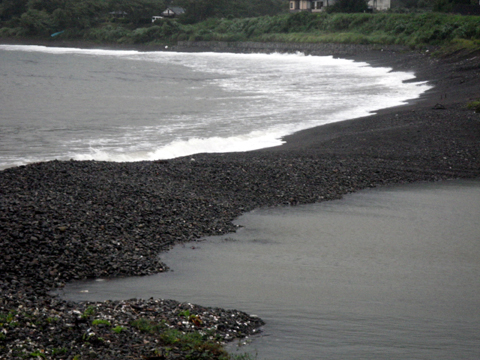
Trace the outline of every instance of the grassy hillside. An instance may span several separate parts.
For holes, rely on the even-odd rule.
[[[388,45],[393,44],[418,48],[435,45],[444,47],[480,49],[480,16],[465,16],[437,13],[407,14],[382,13],[372,14],[363,13],[357,14],[334,14],[301,12],[301,13],[238,19],[220,19],[214,18],[195,24],[184,24],[175,20],[164,19],[141,27],[134,27],[116,22],[104,22],[92,28],[78,29],[67,29],[58,38],[67,39],[86,40],[101,43],[142,44],[171,44],[180,40],[201,41],[239,41],[329,43],[372,44]],[[21,27],[0,29],[0,37],[15,37],[24,34]]]

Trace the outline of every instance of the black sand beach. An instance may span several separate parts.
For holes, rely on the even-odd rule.
[[[112,163],[93,161],[50,161],[0,171],[0,246],[3,252],[0,263],[1,313],[0,358],[15,359],[23,352],[30,353],[42,350],[47,358],[80,358],[136,359],[152,355],[162,344],[154,337],[127,325],[135,318],[142,317],[164,322],[179,329],[213,329],[218,336],[226,340],[254,333],[262,323],[260,319],[235,311],[197,307],[172,301],[136,300],[90,304],[69,303],[51,296],[47,292],[71,280],[100,277],[142,275],[165,271],[165,266],[158,261],[157,254],[176,243],[197,240],[206,235],[223,234],[236,230],[231,221],[244,212],[260,207],[304,204],[340,198],[344,194],[370,187],[422,181],[435,181],[459,178],[478,178],[480,174],[480,115],[466,108],[467,103],[480,98],[480,54],[456,54],[446,58],[433,58],[426,52],[412,52],[397,48],[376,49],[365,46],[303,45],[306,54],[331,55],[368,62],[374,66],[388,66],[396,70],[416,72],[417,80],[430,82],[435,87],[420,98],[404,106],[380,111],[375,115],[307,130],[285,137],[286,144],[278,147],[243,153],[202,154],[169,160],[131,163]],[[302,45],[243,45],[235,48],[203,44],[180,44],[174,51],[299,51]],[[92,327],[92,317],[81,316],[89,305],[95,307],[96,318],[108,319],[112,324],[124,326],[126,330],[117,334],[108,327]],[[202,317],[202,323],[196,325],[182,314],[186,309]],[[52,355],[53,349],[66,349],[62,354]],[[179,349],[168,356],[183,357]]]

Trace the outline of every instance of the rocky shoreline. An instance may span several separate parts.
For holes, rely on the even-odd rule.
[[[330,54],[404,71],[414,71],[418,79],[436,86],[419,99],[401,107],[382,110],[376,115],[302,131],[285,138],[286,144],[278,147],[243,153],[203,154],[163,161],[128,163],[112,163],[93,161],[52,161],[7,169],[0,172],[0,246],[3,250],[0,265],[0,358],[11,359],[30,354],[48,359],[97,358],[107,359],[182,358],[197,351],[169,345],[157,336],[131,324],[138,319],[162,325],[162,329],[176,329],[186,332],[196,330],[219,341],[253,335],[263,323],[259,318],[234,310],[214,309],[167,300],[137,300],[97,303],[72,303],[50,296],[47,292],[72,280],[101,277],[145,275],[167,270],[157,255],[175,244],[235,231],[232,221],[242,213],[259,207],[296,205],[340,198],[344,194],[367,188],[389,184],[480,177],[480,115],[466,108],[467,103],[480,97],[480,54],[460,54],[444,59],[431,57],[425,52],[412,52],[397,48],[389,48],[305,46],[305,51],[313,55]],[[236,51],[298,51],[302,45],[254,45],[242,44]],[[175,50],[190,51],[223,51],[217,47],[232,48],[226,45],[181,43]]]

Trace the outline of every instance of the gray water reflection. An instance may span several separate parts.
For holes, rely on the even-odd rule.
[[[156,276],[75,283],[64,288],[63,297],[77,300],[94,300],[159,297],[206,305],[240,309],[258,315],[266,321],[265,332],[240,351],[257,351],[260,359],[479,359],[480,352],[480,181],[454,181],[434,184],[420,184],[363,191],[346,197],[342,200],[299,207],[258,210],[241,216],[236,222],[244,227],[236,234],[210,238],[206,241],[177,247],[161,257],[175,271]]]

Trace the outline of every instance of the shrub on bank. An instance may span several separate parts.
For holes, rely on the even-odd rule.
[[[480,16],[464,16],[429,12],[404,14],[396,13],[358,13],[354,14],[336,13],[320,13],[300,12],[293,14],[287,14],[249,18],[214,18],[194,24],[184,24],[175,20],[164,20],[136,28],[117,23],[105,23],[99,26],[81,30],[68,29],[60,37],[72,39],[78,37],[96,42],[119,43],[172,43],[180,40],[201,41],[260,41],[328,43],[373,44],[383,45],[394,44],[415,48],[427,46],[447,46],[468,42],[475,47],[480,47],[477,43],[480,39]],[[51,24],[43,18],[25,18],[21,23],[0,29],[0,36],[5,37],[25,36],[34,32],[40,32],[46,36],[52,31]]]
[[[206,38],[204,29],[208,28],[208,39],[213,40],[221,40],[235,38],[239,38],[252,41],[265,41],[269,39],[276,41],[360,43],[381,44],[396,44],[414,47],[429,45],[444,45],[459,39],[472,40],[480,39],[480,17],[474,16],[462,16],[436,13],[402,14],[381,13],[377,14],[334,14],[301,12],[294,14],[246,19],[222,20],[204,27],[200,24],[192,25],[193,37]]]
[[[119,42],[120,39],[128,37],[130,35],[131,31],[121,26],[109,25],[106,26],[92,29],[83,36],[89,40],[92,40],[98,42],[103,42],[112,43]]]
[[[467,104],[467,107],[472,110],[473,110],[477,113],[480,113],[480,99],[475,101],[474,101]]]

